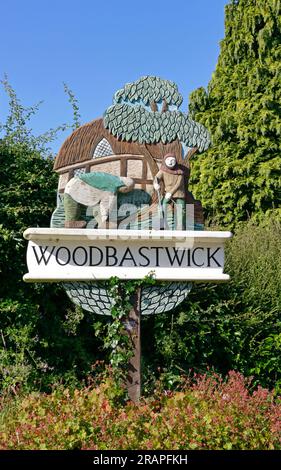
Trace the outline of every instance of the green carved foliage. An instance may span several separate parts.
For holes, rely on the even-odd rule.
[[[126,84],[124,88],[116,92],[112,106],[107,109],[104,115],[104,126],[115,136],[125,141],[131,141],[150,144],[161,142],[165,144],[178,139],[188,146],[198,148],[200,152],[206,150],[210,144],[210,135],[205,127],[189,118],[187,115],[177,110],[168,110],[160,112],[154,109],[150,111],[145,107],[154,103],[160,103],[165,100],[168,105],[173,105],[177,107],[182,103],[182,96],[180,95],[176,84],[170,81],[151,76],[145,76],[132,83]]]
[[[281,214],[280,206],[281,198],[281,165],[280,146],[281,122],[280,117],[281,105],[281,48],[280,43],[281,31],[280,0],[240,0],[231,2],[226,8],[225,37],[221,43],[221,50],[216,70],[206,90],[202,87],[191,93],[189,109],[191,116],[207,127],[211,133],[213,146],[205,153],[197,157],[192,164],[191,178],[192,190],[201,201],[211,220],[230,227],[252,216],[258,220],[273,213],[278,219]]]
[[[109,129],[112,134],[126,141],[135,141],[149,144],[161,142],[164,144],[178,139],[182,142],[191,147],[197,147],[201,153],[210,146],[210,137],[206,128],[202,125],[192,120],[185,114],[180,111],[154,112],[149,112],[146,108],[141,105],[132,105],[125,103],[119,103],[108,108],[104,116],[104,126]]]
[[[179,92],[177,86],[174,82],[153,76],[145,76],[132,83],[128,83],[121,89],[116,92],[114,96],[114,104],[116,104],[127,100],[131,102],[136,102],[140,100],[147,106],[152,101],[158,102],[165,99],[168,104],[180,106],[183,100],[182,96]]]

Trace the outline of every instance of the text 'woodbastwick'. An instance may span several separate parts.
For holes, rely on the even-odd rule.
[[[51,246],[33,245],[32,248],[37,265],[47,266],[52,265],[65,266],[69,264],[75,266],[90,266],[95,267],[99,266],[112,267],[118,266],[123,267],[222,267],[221,256],[222,248],[203,247],[199,246],[192,249],[186,249],[174,247],[153,246],[127,247],[116,247],[108,245],[103,247],[93,246],[78,246],[74,248],[63,246]]]

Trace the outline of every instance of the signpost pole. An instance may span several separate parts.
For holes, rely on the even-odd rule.
[[[132,308],[129,313],[128,320],[126,323],[126,329],[132,344],[133,351],[133,355],[129,362],[127,382],[127,386],[129,398],[135,403],[139,402],[141,394],[141,307],[141,288],[139,287],[132,297]]]

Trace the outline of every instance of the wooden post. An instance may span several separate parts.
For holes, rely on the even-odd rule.
[[[137,288],[137,290],[132,297],[132,308],[129,314],[128,319],[126,323],[126,329],[133,346],[133,355],[129,362],[127,385],[128,393],[129,397],[134,403],[138,403],[141,395],[141,315],[140,311],[141,293],[141,288]]]

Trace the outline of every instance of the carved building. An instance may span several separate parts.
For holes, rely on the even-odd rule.
[[[101,118],[92,121],[76,129],[66,140],[63,144],[55,160],[54,169],[59,175],[59,179],[58,190],[59,196],[63,196],[64,190],[67,183],[72,177],[82,173],[97,172],[104,172],[119,176],[131,177],[135,182],[135,188],[146,192],[151,196],[152,204],[152,208],[157,212],[156,196],[153,187],[153,179],[160,167],[164,156],[168,153],[174,153],[179,163],[182,163],[182,147],[179,139],[165,144],[161,142],[153,144],[123,141],[111,134],[104,126],[103,119]],[[190,204],[194,204],[194,208],[195,224],[199,226],[203,224],[203,213],[200,201],[195,201],[191,193],[188,193]]]

